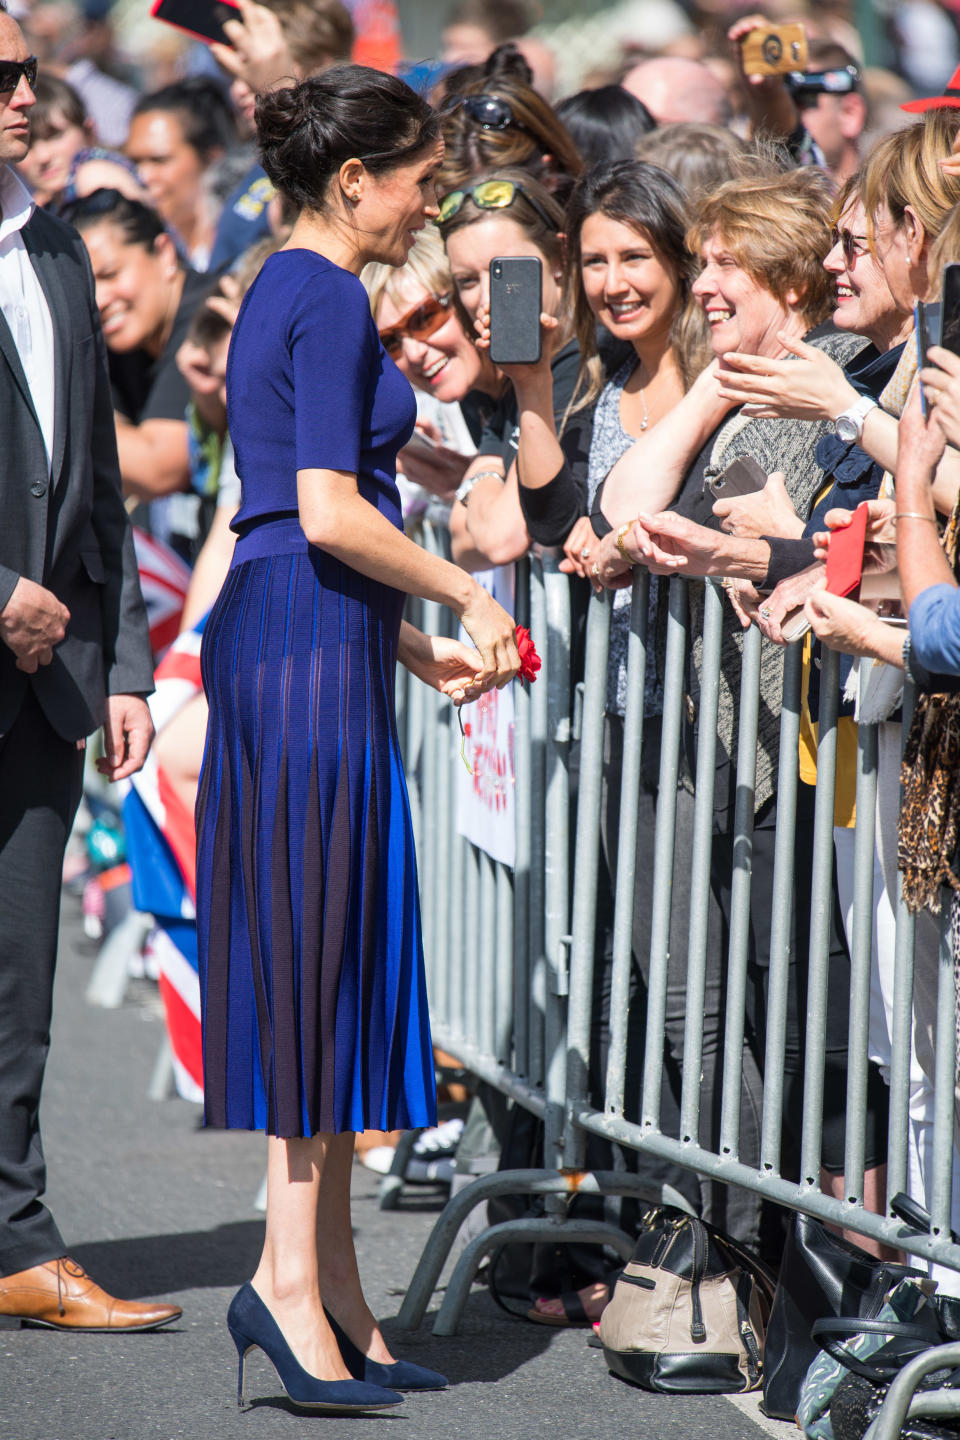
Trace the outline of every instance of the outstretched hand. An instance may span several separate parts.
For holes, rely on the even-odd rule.
[[[813,421],[831,420],[855,403],[860,396],[844,375],[840,366],[823,350],[793,338],[785,332],[778,332],[777,341],[795,358],[791,359],[769,359],[762,356],[728,352],[723,356],[719,374],[722,397],[745,406],[744,413],[754,418],[789,418]]]

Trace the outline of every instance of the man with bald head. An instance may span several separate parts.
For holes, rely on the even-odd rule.
[[[731,105],[723,84],[709,68],[700,62],[680,57],[660,57],[641,62],[632,68],[621,81],[622,86],[644,104],[660,125],[681,122],[705,123],[727,125],[731,118]]]
[[[153,733],[145,695],[153,689],[152,662],[132,538],[122,500],[110,386],[90,263],[78,233],[37,207],[11,167],[28,153],[37,66],[21,31],[0,0],[0,426],[5,452],[0,474],[0,875],[0,1317],[66,1330],[123,1331],[152,1329],[181,1315],[177,1305],[121,1301],[105,1292],[68,1255],[51,1213],[44,1207],[45,1167],[38,1117],[50,1029],[63,855],[81,793],[84,739],[102,725],[105,736],[100,772],[116,781],[141,768]]]

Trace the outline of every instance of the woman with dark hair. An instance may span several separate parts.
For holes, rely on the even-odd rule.
[[[570,134],[546,100],[528,84],[517,77],[511,51],[530,73],[513,45],[497,49],[477,75],[460,84],[456,72],[448,84],[448,97],[443,106],[445,154],[437,185],[441,197],[465,184],[478,175],[506,168],[524,169],[563,202],[583,164]]]
[[[258,1345],[272,1360],[291,1399],[314,1408],[371,1409],[398,1403],[397,1389],[440,1388],[444,1377],[393,1358],[363,1297],[352,1237],[349,1196],[354,1131],[434,1125],[436,1097],[420,934],[415,855],[394,712],[395,661],[458,702],[511,679],[520,667],[512,620],[465,572],[416,546],[402,532],[394,461],[415,426],[413,392],[381,345],[358,272],[369,262],[404,265],[417,233],[437,211],[434,184],[442,153],[437,116],[404,82],[361,66],[345,66],[258,98],[257,123],[264,171],[299,213],[286,246],[267,260],[240,307],[228,364],[228,420],[243,490],[232,566],[204,633],[202,665],[211,718],[198,798],[197,900],[206,1124],[268,1131],[266,1243],[254,1277],[232,1301],[227,1320],[240,1357],[241,1397],[245,1354]],[[400,618],[409,592],[452,607],[477,647],[423,635]]]
[[[190,393],[176,365],[176,354],[194,314],[208,288],[208,280],[181,265],[172,239],[154,209],[113,189],[102,189],[63,208],[64,217],[81,232],[89,254],[96,283],[96,297],[110,359],[121,473],[125,493],[149,501],[189,487],[189,444],[186,412]],[[163,539],[173,539],[161,522],[160,512],[151,512],[151,525]]]
[[[577,92],[555,105],[555,112],[572,138],[586,166],[634,159],[637,141],[656,128],[656,122],[645,105],[620,85],[611,84]]]
[[[136,165],[153,204],[180,241],[193,269],[207,270],[218,222],[204,179],[211,165],[238,141],[233,109],[220,86],[210,79],[196,77],[171,84],[140,99],[135,107],[125,152]]]

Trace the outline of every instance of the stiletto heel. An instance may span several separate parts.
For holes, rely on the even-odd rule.
[[[343,1412],[357,1412],[388,1408],[402,1403],[402,1396],[383,1386],[354,1379],[346,1381],[323,1381],[309,1374],[297,1361],[271,1313],[251,1285],[247,1283],[235,1294],[228,1311],[228,1328],[239,1355],[238,1404],[244,1403],[246,1357],[250,1349],[259,1347],[270,1360],[290,1400],[305,1408]]]
[[[337,1341],[343,1360],[351,1374],[357,1379],[375,1385],[387,1386],[394,1390],[405,1391],[440,1390],[448,1387],[448,1379],[440,1373],[408,1361],[399,1360],[389,1364],[373,1361],[349,1338],[325,1306],[324,1313]]]
[[[247,1346],[245,1338],[228,1325],[230,1333],[238,1352],[238,1407],[243,1407],[245,1395],[245,1369]]]

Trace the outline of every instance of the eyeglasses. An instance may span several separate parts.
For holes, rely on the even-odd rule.
[[[870,248],[868,238],[864,236],[858,236],[847,230],[836,229],[833,233],[833,239],[834,245],[840,244],[847,267],[852,267],[857,259],[868,253]]]
[[[480,210],[498,210],[510,208],[518,194],[522,197],[552,233],[557,233],[557,224],[521,183],[510,180],[492,180],[482,181],[470,188],[454,190],[444,197],[440,203],[438,223],[442,225],[450,221],[459,211],[469,198]]]
[[[394,358],[401,353],[404,337],[419,341],[426,341],[444,325],[450,317],[451,293],[435,297],[432,296],[411,310],[393,325],[381,328],[379,332],[381,342],[388,355]]]
[[[21,78],[26,78],[28,84],[31,89],[35,88],[38,72],[38,60],[36,56],[31,56],[23,61],[14,61],[10,60],[0,61],[0,93],[12,93],[18,88]]]

